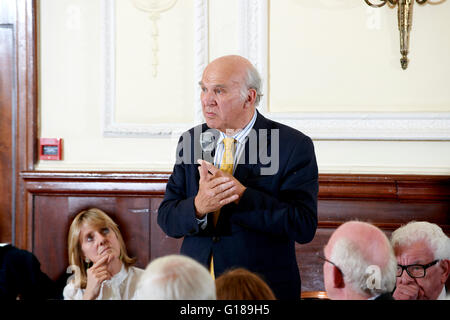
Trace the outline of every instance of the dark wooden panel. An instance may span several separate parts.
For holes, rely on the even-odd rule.
[[[296,243],[296,254],[302,282],[302,291],[325,291],[323,281],[323,277],[322,260],[318,259],[316,253],[322,251],[334,229],[324,228],[318,228],[314,239],[310,243],[301,245]]]
[[[37,159],[37,100],[37,52],[36,29],[36,0],[2,0],[0,10],[0,22],[5,23],[4,16],[7,15],[11,18],[6,22],[13,23],[15,56],[14,67],[14,83],[16,87],[16,117],[15,121],[16,129],[16,144],[15,149],[16,155],[14,159],[16,184],[14,187],[16,195],[15,204],[14,217],[15,225],[12,231],[14,235],[12,241],[19,248],[31,250],[32,246],[32,213],[33,209],[32,198],[26,191],[23,181],[19,176],[20,172],[34,169],[34,164]],[[0,47],[4,46],[3,42]]]
[[[180,252],[182,242],[182,238],[178,239],[172,238],[166,235],[157,223],[157,211],[160,204],[162,200],[162,196],[158,198],[152,198],[152,203],[151,226],[151,260],[169,254],[175,254]]]
[[[356,219],[363,219],[376,225],[385,228],[396,229],[402,224],[406,223],[412,220],[424,220],[441,225],[446,232],[450,232],[450,201],[435,201],[425,202],[422,200],[415,202],[410,202],[396,201],[389,199],[385,201],[375,200],[366,200],[334,199],[332,200],[319,200],[318,208],[319,214],[319,220],[324,223],[329,222],[341,222]]]
[[[319,199],[326,199],[346,198],[355,199],[359,198],[370,199],[375,199],[418,200],[439,200],[450,201],[450,176],[444,176],[408,175],[343,175],[321,174],[319,177]]]
[[[14,100],[15,94],[14,75],[13,71],[14,65],[14,29],[12,24],[0,24],[0,242],[12,242],[12,218],[13,204],[15,200],[15,175],[13,134],[16,130],[13,120],[13,116],[16,111]],[[1,6],[4,12],[0,12],[0,19],[4,21],[8,18],[3,16],[7,14],[11,11],[4,7],[6,3]]]
[[[137,198],[122,197],[117,198],[116,209],[118,213],[116,217],[116,221],[119,225],[123,237],[126,244],[129,255],[137,258],[136,267],[145,268],[150,260],[151,249],[150,236],[150,223],[151,217],[150,204],[151,200],[148,198]]]
[[[74,215],[81,210],[91,206],[98,207],[111,215],[119,225],[131,254],[138,258],[138,266],[144,268],[151,260],[167,254],[178,253],[183,239],[173,239],[164,234],[157,224],[157,211],[164,195],[165,185],[171,173],[143,173],[139,172],[123,173],[99,172],[88,173],[84,172],[22,172],[21,175],[27,186],[27,196],[35,199],[33,212],[34,226],[33,249],[42,260],[43,267],[54,279],[63,272],[67,266],[67,241],[66,236],[70,222]],[[412,220],[425,220],[439,224],[450,235],[450,200],[448,187],[449,177],[427,176],[321,175],[319,195],[319,227],[313,242],[304,245],[296,244],[297,258],[302,278],[303,291],[313,291],[324,290],[323,283],[322,262],[317,260],[316,253],[322,250],[332,232],[345,221],[356,219],[373,223],[378,226],[389,236],[392,230]],[[26,231],[31,238],[33,230],[30,226]]]
[[[69,199],[65,197],[56,197],[44,196],[34,198],[35,214],[36,218],[34,222],[34,231],[33,252],[41,263],[41,269],[52,278],[56,280],[60,275],[64,273],[68,265],[67,242],[67,238],[71,217],[68,211],[68,205]]]

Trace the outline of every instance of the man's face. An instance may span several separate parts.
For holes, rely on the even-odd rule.
[[[397,299],[408,299],[412,299],[423,300],[434,300],[438,297],[442,290],[445,279],[443,281],[443,274],[444,272],[438,261],[438,263],[426,269],[426,275],[422,278],[411,278],[404,269],[401,277],[397,277],[396,286],[396,291],[393,296]],[[426,242],[422,241],[418,241],[409,246],[399,246],[395,248],[395,254],[397,259],[397,263],[404,266],[414,264],[418,264],[425,265],[430,263],[435,260],[434,255]],[[403,292],[405,296],[399,296]]]
[[[243,128],[246,124],[246,113],[245,108],[248,107],[246,103],[246,99],[241,97],[241,89],[244,83],[244,78],[242,70],[237,70],[221,63],[216,63],[208,66],[205,70],[201,82],[200,80],[202,110],[208,127],[217,129],[225,133],[227,128],[235,130]]]

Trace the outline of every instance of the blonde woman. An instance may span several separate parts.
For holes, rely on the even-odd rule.
[[[71,225],[68,237],[68,246],[69,262],[75,274],[64,289],[63,295],[65,300],[124,300],[133,299],[138,281],[143,270],[132,266],[136,260],[128,256],[124,242],[117,225],[106,213],[95,207],[78,213]]]

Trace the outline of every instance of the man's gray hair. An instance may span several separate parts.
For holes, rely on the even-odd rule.
[[[255,90],[257,95],[256,98],[255,102],[255,106],[259,106],[258,105],[263,94],[262,95],[261,89],[262,85],[262,81],[258,71],[257,70],[253,65],[250,65],[247,69],[247,73],[246,75],[245,82],[241,89],[241,98],[246,100],[248,92],[249,89],[253,89]]]
[[[428,244],[434,255],[434,259],[441,260],[446,259],[450,259],[450,239],[438,225],[423,221],[412,221],[394,231],[391,236],[391,243],[394,248],[401,246],[409,246],[418,241],[424,241]]]
[[[206,268],[198,262],[189,257],[181,255],[168,255],[154,260],[149,264],[141,276],[137,286],[136,299],[143,300],[216,300],[216,292],[215,283],[213,279]]]
[[[388,262],[383,267],[377,266],[379,268],[380,272],[379,286],[368,286],[369,278],[374,275],[369,271],[373,270],[373,264],[365,258],[358,245],[346,238],[342,238],[337,240],[332,249],[330,260],[337,265],[343,274],[345,283],[351,286],[353,290],[361,294],[365,294],[371,297],[387,292],[392,292],[395,286],[396,280],[396,270],[397,264],[394,253],[390,246],[387,238],[386,243],[389,248]]]

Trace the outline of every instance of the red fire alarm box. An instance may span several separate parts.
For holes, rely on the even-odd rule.
[[[43,160],[61,160],[62,150],[62,139],[58,138],[40,138],[40,148],[39,146],[40,154],[40,159]]]

